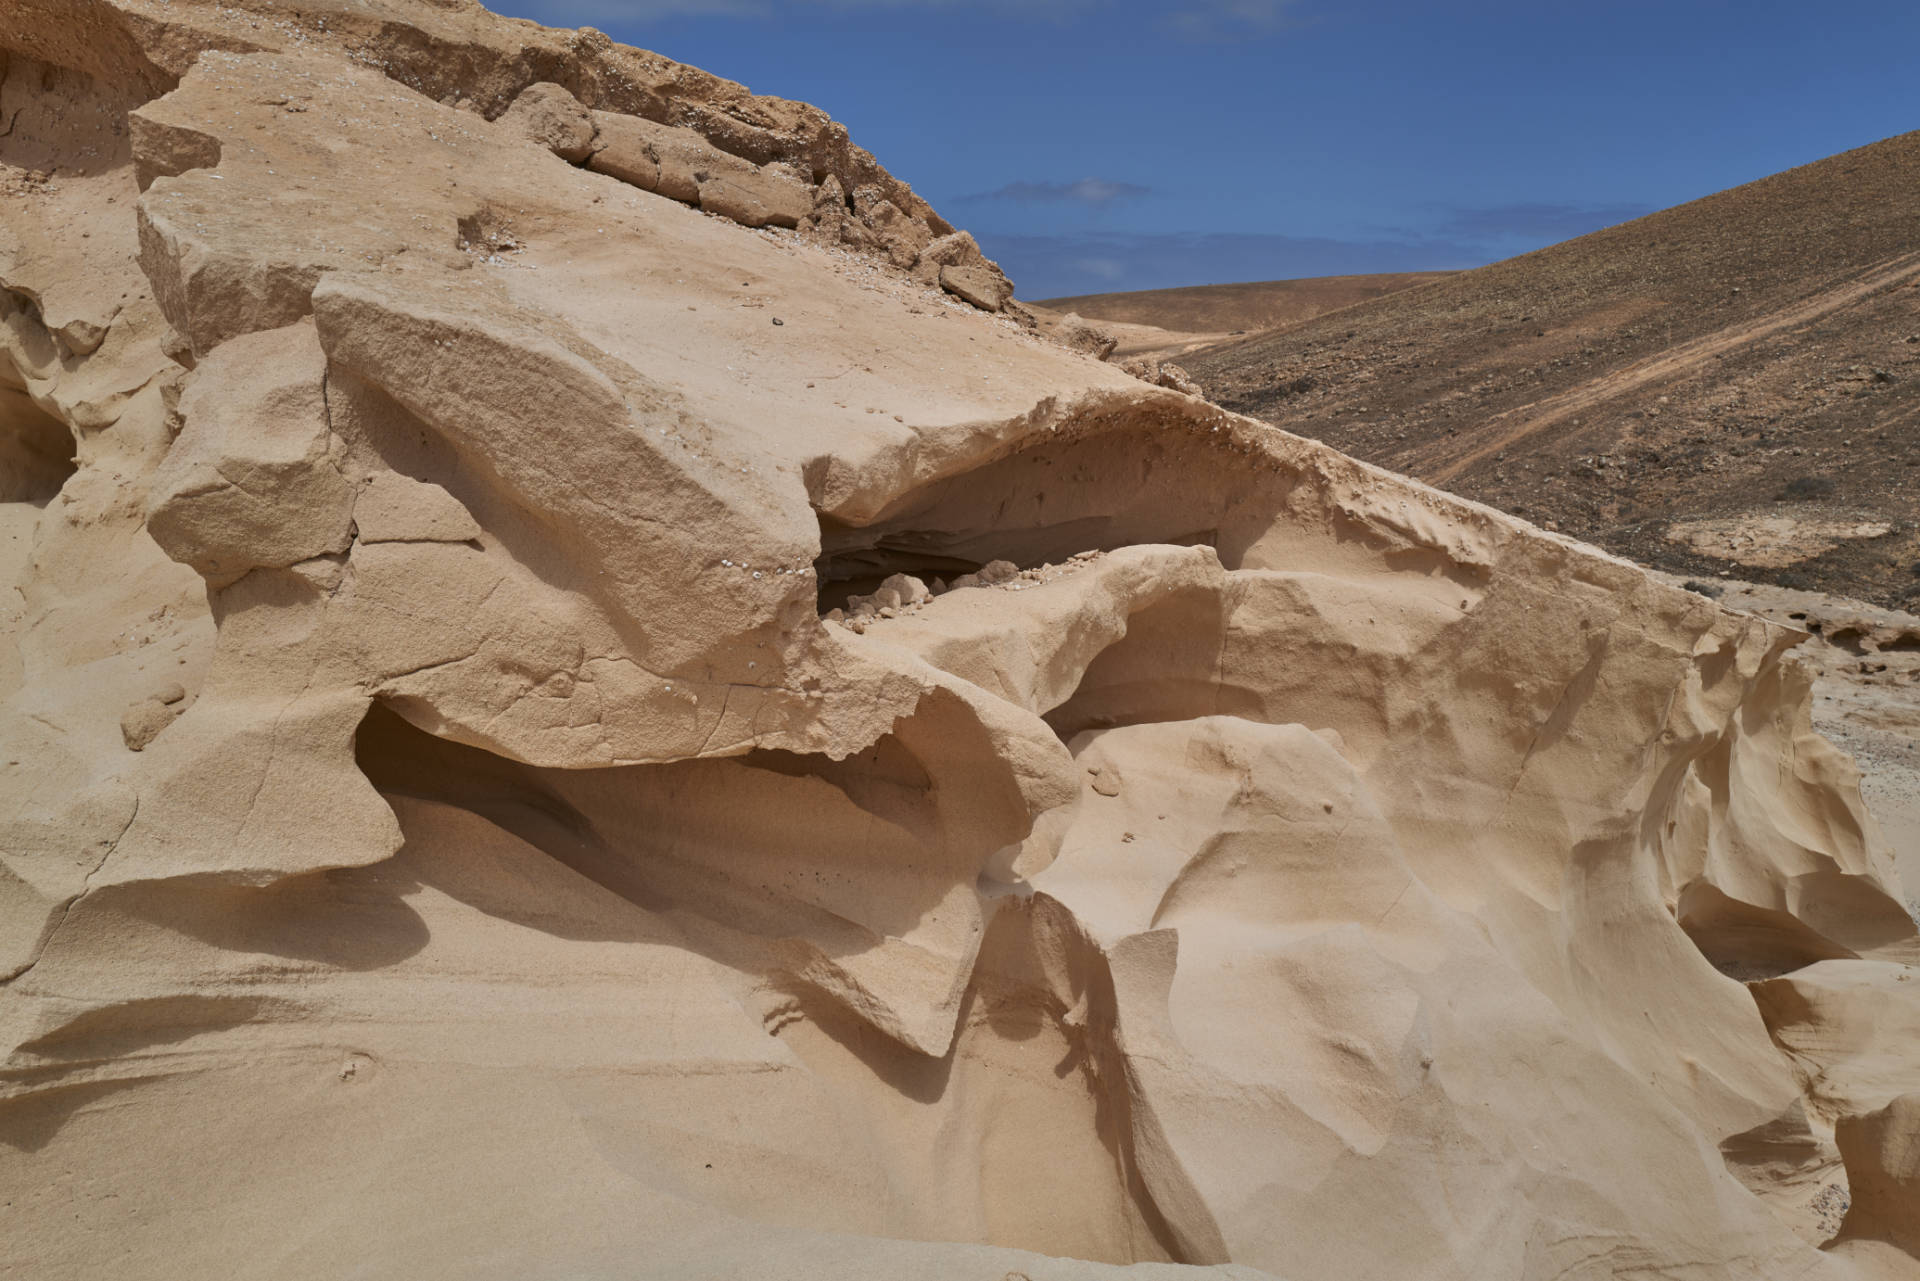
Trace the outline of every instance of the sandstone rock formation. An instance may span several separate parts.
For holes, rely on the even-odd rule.
[[[0,247],[5,637],[0,673],[0,1200],[22,1276],[1085,1276],[1139,1262],[1142,1276],[1546,1278],[1624,1274],[1750,1278],[1912,1275],[1915,929],[1850,761],[1812,732],[1797,633],[1654,581],[1634,566],[1135,377],[955,297],[998,273],[825,118],[585,33],[548,32],[444,0],[0,0],[8,203]]]

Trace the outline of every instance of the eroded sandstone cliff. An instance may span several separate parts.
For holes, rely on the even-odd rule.
[[[1794,632],[1654,582],[1628,563],[1346,458],[1035,336],[978,250],[821,116],[586,33],[549,32],[451,0],[3,0],[0,424],[6,645],[0,648],[0,1187],[20,1275],[1071,1277],[1126,1263],[1207,1266],[1241,1277],[1894,1277],[1915,1272],[1916,936],[1850,762],[1812,732]]]

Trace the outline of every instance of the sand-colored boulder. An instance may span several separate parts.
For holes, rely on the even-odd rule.
[[[1069,312],[1048,330],[1048,336],[1069,348],[1102,360],[1109,358],[1118,346],[1118,338],[1109,330],[1086,321],[1077,314]]]
[[[662,151],[672,151],[673,132],[664,126],[633,116],[602,112],[595,115],[596,135],[588,166],[646,191],[691,204],[698,204],[699,187],[687,165],[674,165],[662,172]],[[688,138],[682,146],[690,149],[696,142]]]
[[[864,226],[877,250],[897,268],[910,268],[918,262],[923,251],[935,238],[935,233],[922,222],[903,211],[882,187],[869,184],[855,187],[851,193],[852,206],[860,224]]]
[[[943,266],[939,273],[939,283],[944,290],[986,311],[998,312],[1012,295],[1003,278],[983,267]]]
[[[280,568],[348,550],[353,493],[331,459],[334,440],[326,422],[323,351],[309,324],[236,339],[209,359],[181,402],[187,425],[157,475],[147,528],[168,555],[214,580],[231,580],[256,567]]]
[[[185,710],[186,691],[179,684],[174,684],[131,705],[121,718],[121,729],[124,742],[130,751],[141,751]]]
[[[793,228],[812,210],[811,189],[795,174],[770,166],[752,170],[703,166],[696,174],[700,181],[700,205],[703,210],[723,216],[748,227],[769,226]]]
[[[1169,361],[1151,356],[1138,356],[1122,361],[1120,366],[1129,373],[1147,383],[1192,395],[1202,395],[1201,390],[1182,367]]]
[[[523,90],[497,122],[501,126],[536,144],[544,147],[570,164],[586,160],[594,149],[595,123],[589,111],[563,86],[545,82],[534,84]]]
[[[985,310],[1000,311],[1012,296],[1014,287],[996,263],[985,258],[973,236],[964,230],[934,239],[920,247],[912,269],[914,277],[929,285],[937,285]]]
[[[914,267],[914,277],[928,284],[937,284],[941,267],[983,267],[987,262],[974,237],[967,231],[957,231],[948,235],[934,239],[921,250]]]
[[[147,529],[166,552],[212,580],[229,581],[257,567],[279,568],[348,549],[353,496],[345,478],[335,466],[324,392],[325,358],[310,324],[237,338],[209,358],[182,399],[182,415],[187,425],[156,476]]]
[[[690,204],[748,226],[796,227],[813,210],[812,189],[794,173],[775,166],[759,166],[713,147],[692,130],[663,126],[644,119],[601,112],[594,115],[597,131],[589,167],[645,190]]]

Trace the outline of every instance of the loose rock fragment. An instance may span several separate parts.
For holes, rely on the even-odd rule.
[[[943,289],[986,311],[998,312],[1011,297],[1011,290],[1004,278],[982,267],[946,266],[940,269],[939,281]]]
[[[536,83],[523,91],[498,121],[501,126],[549,150],[570,163],[584,162],[593,151],[595,128],[592,115],[566,88],[553,83]]]
[[[120,723],[124,744],[131,751],[138,752],[143,750],[186,709],[180,704],[184,696],[183,690],[177,697],[168,698],[166,691],[131,705],[123,715]]]

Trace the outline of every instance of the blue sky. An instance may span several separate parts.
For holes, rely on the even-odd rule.
[[[1920,126],[1920,4],[1913,0],[1447,0],[1177,0],[1163,5],[1116,0],[487,0],[494,9],[560,26],[588,26],[770,93],[818,104],[1006,267],[1026,297],[1313,275],[1471,266],[1505,257]]]

